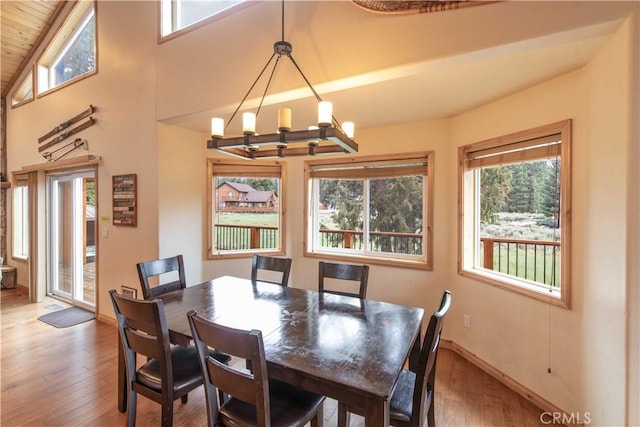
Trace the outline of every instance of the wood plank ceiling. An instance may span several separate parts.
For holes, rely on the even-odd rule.
[[[0,60],[1,78],[0,92],[2,97],[6,97],[9,91],[19,77],[39,44],[59,14],[65,3],[59,0],[33,1],[1,0],[0,21],[1,56]]]

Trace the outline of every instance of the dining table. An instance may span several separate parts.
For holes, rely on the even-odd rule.
[[[421,329],[424,313],[422,308],[290,287],[230,276],[224,276],[156,297],[162,301],[172,343],[187,346],[192,336],[186,312],[192,310],[217,323],[244,330],[258,329],[262,332],[269,376],[273,378],[362,409],[367,427],[389,427],[389,401],[400,373],[406,363],[415,364],[419,353]],[[118,408],[122,412],[126,411],[126,391],[124,363],[120,355],[119,366]]]

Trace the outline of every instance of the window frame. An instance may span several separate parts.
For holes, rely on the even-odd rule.
[[[16,108],[33,101],[35,98],[35,74],[34,69],[32,66],[31,69],[27,74],[20,82],[16,87],[12,94],[11,99],[11,108]],[[29,84],[30,82],[31,88],[31,95],[28,99],[24,94]],[[23,99],[16,101],[17,97],[21,97]]]
[[[30,234],[30,215],[29,215],[31,191],[30,190],[29,174],[14,174],[13,180],[11,204],[12,208],[11,256],[13,260],[25,261],[29,258]],[[22,194],[20,206],[16,206],[16,197],[18,190]],[[22,253],[16,253],[16,244],[19,239],[21,242]],[[21,232],[16,234],[16,227],[20,225]],[[17,208],[21,209],[19,213],[15,212]]]
[[[392,155],[379,155],[310,160],[304,162],[305,186],[304,198],[305,202],[304,213],[304,225],[305,231],[303,239],[304,256],[308,257],[344,261],[426,270],[433,270],[433,211],[434,189],[434,162],[435,154],[433,150],[420,152],[404,153]],[[409,257],[398,254],[396,258],[389,257],[389,253],[381,253],[373,256],[366,253],[356,253],[345,250],[323,250],[314,247],[315,221],[314,217],[316,196],[317,191],[313,183],[313,170],[319,168],[331,168],[337,166],[344,170],[360,168],[359,177],[367,174],[362,167],[368,164],[373,165],[384,163],[396,163],[400,164],[404,161],[408,161],[419,159],[424,162],[424,167],[427,171],[423,176],[423,252],[421,256]],[[361,179],[366,180],[380,178],[374,172],[370,172],[368,176]],[[417,174],[409,170],[410,166],[406,166],[407,170],[407,176]]]
[[[160,44],[183,35],[214,22],[229,16],[247,7],[251,6],[258,2],[247,0],[242,0],[238,3],[209,16],[203,17],[191,24],[179,29],[175,29],[176,11],[174,7],[178,0],[160,0],[157,7],[158,13],[158,43]],[[165,26],[171,27],[171,31],[163,35]]]
[[[458,150],[458,274],[491,285],[564,308],[570,309],[571,305],[571,147],[571,118],[562,121],[462,146]],[[474,176],[483,166],[515,164],[522,163],[530,158],[514,160],[514,153],[503,155],[501,159],[490,161],[483,165],[481,160],[475,160],[476,165],[467,167],[471,162],[472,153],[483,150],[504,153],[509,150],[504,147],[519,144],[533,146],[531,141],[544,140],[558,133],[561,139],[559,152],[560,164],[560,290],[555,292],[542,286],[536,285],[532,281],[488,270],[475,265],[478,242],[479,209],[477,205],[479,187]],[[538,151],[534,156],[544,156]],[[536,157],[542,159],[546,157]]]
[[[256,253],[273,256],[286,254],[286,223],[285,219],[286,195],[286,169],[282,161],[260,161],[232,160],[220,158],[208,158],[206,162],[207,178],[206,189],[207,193],[206,246],[206,258],[210,260],[216,259],[245,258],[251,257]],[[226,175],[240,177],[278,177],[280,186],[278,197],[279,233],[279,248],[273,249],[252,249],[232,251],[214,251],[214,244],[213,235],[215,228],[215,211],[216,207],[215,188],[215,177]],[[216,173],[216,168],[238,171],[234,174],[222,173]]]
[[[77,2],[73,7],[62,24],[57,30],[55,34],[47,44],[35,64],[35,71],[34,90],[35,96],[39,98],[71,85],[91,76],[97,74],[99,65],[98,34],[98,19],[97,0]],[[87,20],[90,14],[93,14],[94,24],[94,69],[83,73],[66,81],[54,86],[51,85],[51,70],[63,54],[67,51],[69,47],[81,32]]]

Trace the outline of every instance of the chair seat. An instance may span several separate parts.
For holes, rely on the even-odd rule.
[[[324,401],[324,397],[275,380],[269,380],[270,400],[270,413],[273,427],[282,426],[302,426],[311,420]],[[220,417],[226,427],[254,425],[256,418],[256,407],[252,405],[232,397],[220,407]]]
[[[185,347],[177,346],[173,346],[171,350],[174,379],[174,389],[179,390],[186,388],[193,388],[200,384],[202,380],[200,368],[196,350],[194,346]],[[137,371],[137,377],[139,382],[148,387],[160,391],[161,389],[160,364],[158,359],[151,359]],[[231,358],[228,355],[212,350],[209,355],[227,365]]]
[[[403,370],[400,375],[397,384],[390,401],[390,419],[399,420],[409,422],[412,413],[414,386],[415,388],[416,375],[413,371]]]

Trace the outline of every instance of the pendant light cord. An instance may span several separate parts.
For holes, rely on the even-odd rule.
[[[281,40],[284,41],[285,41],[284,34],[284,30],[285,12],[284,10],[285,6],[285,2],[286,1],[282,0],[281,17],[282,15],[281,24],[281,31],[282,29],[281,35],[282,33]]]
[[[278,53],[273,53],[257,77],[252,84],[231,116],[225,127],[226,130],[237,114],[255,86],[261,78],[271,62],[276,56],[276,60],[272,69],[256,113],[256,117],[259,113],[275,73],[281,55]],[[322,99],[316,91],[291,54],[290,50],[285,54],[290,60],[318,101],[322,101]],[[281,15],[281,30],[282,42],[285,42],[284,34],[285,22],[285,0],[282,0]],[[336,118],[332,115],[333,125],[342,130],[342,128]]]

